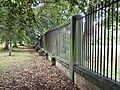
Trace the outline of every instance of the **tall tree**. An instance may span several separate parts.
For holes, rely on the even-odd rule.
[[[0,19],[1,25],[1,27],[0,27],[2,34],[1,32],[0,37],[4,39],[6,41],[6,45],[7,47],[9,43],[9,55],[11,55],[12,47],[12,42],[16,42],[16,40],[20,40],[20,38],[21,37],[22,40],[23,36],[22,38],[21,36],[25,35],[24,36],[24,40],[26,35],[27,36],[29,37],[27,33],[25,32],[29,32],[24,30],[28,29],[30,30],[34,24],[34,15],[33,11],[31,7],[32,5],[32,1],[30,0],[4,0],[6,1],[2,0],[0,2],[1,2],[0,5],[1,9],[0,10],[0,16],[4,18]],[[23,33],[20,33],[21,32]]]

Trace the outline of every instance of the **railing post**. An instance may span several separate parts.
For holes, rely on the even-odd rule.
[[[82,62],[82,46],[83,34],[82,30],[83,32],[82,28],[83,30],[82,25],[82,21],[76,19],[80,19],[81,16],[79,15],[74,15],[73,17],[72,15],[71,26],[70,41],[70,58],[69,71],[69,75],[70,79],[72,79],[74,83],[74,68],[73,70],[74,66],[74,65],[78,65],[79,61]]]
[[[70,79],[74,81],[73,68],[73,66],[75,62],[75,55],[74,57],[75,53],[75,44],[74,46],[75,42],[75,37],[76,23],[76,17],[74,16],[72,16],[71,22],[71,26],[70,39],[70,58],[69,71],[69,75]]]

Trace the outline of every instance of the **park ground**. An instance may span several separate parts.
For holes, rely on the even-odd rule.
[[[0,45],[1,50],[0,51],[0,90],[81,90],[77,87],[78,86],[73,83],[72,82],[64,73],[55,66],[52,66],[50,61],[45,58],[43,54],[43,56],[39,56],[39,55],[33,48],[22,46],[23,47],[13,48],[12,56],[8,56],[8,52],[4,50],[2,50],[3,46],[4,45]]]

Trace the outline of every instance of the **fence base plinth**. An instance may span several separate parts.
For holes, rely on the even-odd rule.
[[[47,61],[49,55],[48,54],[48,53],[43,54],[45,55]]]
[[[51,60],[52,64],[52,66],[55,66],[56,65],[56,61],[54,56]]]

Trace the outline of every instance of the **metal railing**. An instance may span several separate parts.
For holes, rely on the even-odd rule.
[[[49,31],[44,34],[45,44],[44,42],[45,46],[45,50],[46,50],[50,53],[52,53],[52,55],[62,58],[66,60],[69,60],[70,56],[69,52],[70,54],[70,37],[69,39],[70,35],[70,23],[67,23],[63,25],[57,27],[52,30]]]
[[[118,0],[114,1],[114,0],[110,1],[107,1],[109,2],[104,1],[98,4],[93,8],[91,8],[90,12],[87,14],[75,15],[72,17],[72,21],[71,24],[69,23],[63,25],[55,28],[54,29],[47,32],[42,36],[43,38],[43,48],[54,55],[54,56],[63,58],[64,59],[69,61],[72,60],[74,60],[68,63],[70,68],[68,69],[72,69],[73,67],[69,64],[73,63],[73,65],[77,64],[77,65],[103,77],[112,81],[119,82],[120,82],[120,14],[120,5],[119,7],[120,1]]]
[[[87,69],[104,77],[111,79],[111,80],[116,82],[120,82],[120,26],[119,28],[120,22],[120,17],[119,15],[120,11],[120,6],[118,6],[120,3],[120,1],[116,0],[117,1],[112,0],[111,2],[102,2],[98,4],[93,8],[91,8],[90,12],[87,14],[81,17],[76,17],[76,25],[79,24],[81,24],[82,28],[81,26],[80,29],[82,33],[82,60],[79,60],[79,65],[84,68],[88,68]]]

